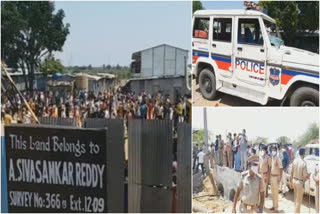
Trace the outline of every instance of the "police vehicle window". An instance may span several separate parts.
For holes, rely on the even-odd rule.
[[[262,35],[260,26],[259,21],[258,19],[239,19],[238,28],[238,43],[241,44],[261,45],[263,45],[263,37]]]
[[[232,28],[232,19],[230,18],[215,18],[213,22],[213,40],[220,41],[231,42]]]
[[[196,18],[194,23],[193,36],[195,38],[197,38],[208,39],[209,29],[209,18]]]

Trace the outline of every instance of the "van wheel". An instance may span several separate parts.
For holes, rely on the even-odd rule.
[[[214,74],[211,70],[204,68],[206,69],[201,70],[199,78],[199,86],[202,96],[206,99],[213,100],[216,95],[216,79]]]
[[[319,91],[311,87],[302,87],[295,90],[290,99],[290,106],[319,106]]]

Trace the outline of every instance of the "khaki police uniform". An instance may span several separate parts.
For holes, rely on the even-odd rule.
[[[282,168],[282,163],[281,159],[277,156],[274,156],[269,159],[270,175],[270,183],[272,196],[273,206],[276,211],[278,208],[278,203],[279,187],[280,175]]]
[[[258,209],[258,204],[260,200],[260,192],[264,192],[263,185],[264,187],[263,181],[260,175],[256,174],[252,177],[249,176],[249,172],[247,171],[242,174],[242,178],[239,183],[237,187],[241,188],[240,199],[241,203],[240,204],[239,209],[241,213],[251,213],[256,212],[257,207]]]
[[[231,168],[232,168],[233,157],[232,146],[232,139],[230,139],[232,138],[228,139],[227,144],[227,157],[228,167]]]
[[[299,156],[294,160],[292,165],[293,175],[293,179],[294,197],[295,209],[295,213],[300,213],[300,209],[303,198],[304,191],[304,187],[305,177],[307,177],[307,166],[305,161]]]
[[[318,214],[319,212],[319,182],[318,184],[316,183],[315,199],[316,211]],[[318,178],[319,180],[319,166],[317,165],[315,169],[314,176]]]
[[[269,163],[269,158],[266,154],[264,157],[260,157],[259,160],[259,164],[260,172],[259,172],[264,182],[264,191],[266,194],[268,183],[268,179]]]

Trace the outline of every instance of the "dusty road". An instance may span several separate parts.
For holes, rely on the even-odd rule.
[[[197,85],[195,79],[193,79],[192,82],[192,93],[193,103],[192,101],[193,106],[209,106],[207,107],[220,106],[224,107],[231,106],[263,106],[259,104],[254,102],[253,102],[237,97],[219,92],[214,100],[207,100],[203,98],[200,92],[199,85]],[[266,105],[269,106],[279,106],[281,102],[277,101],[271,101]]]
[[[193,205],[202,210],[201,212],[209,212],[222,213],[220,212],[228,213],[232,213],[232,208],[233,204],[232,201],[226,200],[223,199],[223,196],[219,196],[219,192],[212,190],[208,190],[207,177],[202,177],[199,169],[199,172],[193,174]],[[292,190],[287,193],[285,198],[279,193],[279,213],[294,213],[294,204],[293,200],[294,194]],[[263,213],[274,213],[267,208],[272,208],[272,201],[270,193],[270,185],[268,190],[269,194],[265,202],[265,208]],[[304,194],[303,203],[301,209],[301,213],[309,213],[309,196]],[[314,197],[310,197],[310,213],[316,213],[315,208],[315,201]],[[238,208],[239,206],[239,202],[237,208],[237,213],[239,212]]]

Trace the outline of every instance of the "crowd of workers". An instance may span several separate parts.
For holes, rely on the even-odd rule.
[[[51,91],[44,91],[24,92],[24,95],[30,107],[37,117],[69,118],[73,118],[77,121],[77,126],[81,128],[82,119],[89,118],[124,119],[125,122],[132,118],[138,118],[154,120],[165,119],[174,120],[175,124],[181,122],[188,120],[186,102],[187,98],[186,96],[178,98],[176,102],[172,101],[169,96],[159,93],[153,95],[143,92],[139,94],[132,92],[124,92],[119,88],[112,91],[101,92],[96,96],[92,93],[81,90],[76,94],[69,93],[63,94],[58,92],[54,93]],[[5,125],[13,122],[26,124],[34,122],[31,113],[24,104],[18,93],[11,101],[2,97],[2,115]]]
[[[207,147],[201,148],[196,144],[193,149],[193,168],[197,174],[199,168],[201,168],[203,177],[206,173],[205,162],[213,168],[215,165],[232,168],[237,171],[242,172],[242,178],[239,183],[237,191],[234,198],[233,212],[236,212],[236,205],[239,198],[241,202],[238,210],[245,213],[258,212],[263,212],[264,207],[264,200],[268,192],[268,186],[270,185],[272,204],[274,205],[268,210],[279,213],[278,199],[281,191],[284,198],[288,190],[287,181],[288,166],[292,164],[289,181],[289,187],[294,190],[294,212],[299,214],[303,198],[305,181],[312,178],[316,185],[315,190],[315,202],[317,214],[319,212],[319,165],[316,166],[312,177],[307,171],[307,164],[304,159],[305,153],[305,147],[300,147],[295,155],[291,144],[284,144],[278,143],[267,146],[261,143],[249,147],[245,129],[242,133],[234,134],[229,133],[224,141],[220,135],[216,136],[216,141]],[[315,155],[319,156],[318,150],[315,150]]]

